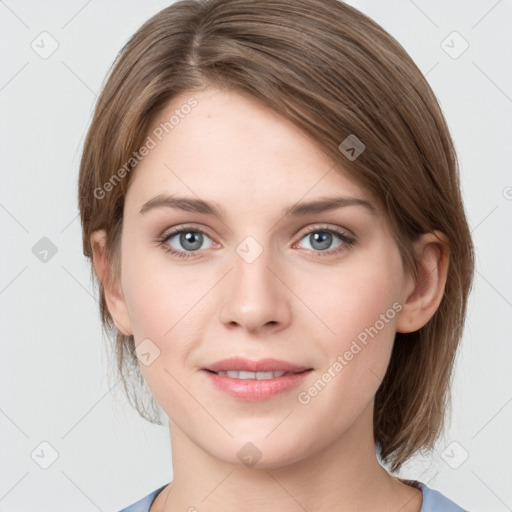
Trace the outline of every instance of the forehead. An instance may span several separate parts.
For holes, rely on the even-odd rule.
[[[246,206],[258,201],[261,207],[271,208],[273,204],[291,203],[323,196],[342,195],[371,199],[340,166],[322,152],[317,144],[288,120],[278,114],[256,99],[238,92],[210,88],[203,91],[183,93],[171,100],[154,121],[147,134],[154,146],[136,167],[126,200],[141,204],[160,193],[174,193],[224,203],[229,210],[229,205]]]

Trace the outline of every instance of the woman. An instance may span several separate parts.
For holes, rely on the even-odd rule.
[[[80,166],[79,195],[84,254],[91,259],[99,285],[102,322],[114,339],[118,366],[129,398],[143,417],[158,422],[128,390],[143,379],[155,401],[168,416],[172,451],[173,483],[159,488],[124,511],[171,512],[177,510],[358,510],[415,512],[464,510],[422,482],[392,476],[416,452],[432,449],[444,426],[454,359],[463,328],[474,263],[473,246],[460,193],[457,158],[443,114],[428,83],[402,47],[370,18],[338,0],[209,0],[176,2],[147,21],[123,47],[101,94],[86,140]]]

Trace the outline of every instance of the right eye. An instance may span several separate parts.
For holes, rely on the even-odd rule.
[[[159,241],[163,247],[165,251],[182,258],[192,257],[190,253],[199,252],[205,240],[205,237],[210,238],[205,232],[199,229],[189,227],[189,228],[181,226],[181,227],[163,235]],[[181,245],[182,249],[178,248],[179,249],[174,248],[167,243],[176,238],[177,243]],[[214,244],[211,244],[208,248]]]

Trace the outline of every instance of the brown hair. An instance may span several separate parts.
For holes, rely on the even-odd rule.
[[[439,230],[448,236],[450,253],[448,273],[443,299],[431,320],[414,333],[396,333],[390,364],[375,397],[374,436],[382,462],[391,463],[391,471],[397,471],[415,452],[432,448],[444,428],[450,397],[451,376],[457,348],[463,332],[467,299],[473,282],[474,250],[461,196],[457,155],[444,117],[430,85],[401,45],[378,24],[351,6],[337,0],[184,0],[171,4],[144,23],[119,52],[100,95],[86,138],[80,166],[78,199],[83,231],[83,252],[92,259],[90,236],[94,230],[107,230],[106,252],[109,263],[108,282],[115,282],[119,277],[124,198],[137,162],[131,155],[142,145],[153,122],[172,98],[182,93],[193,92],[211,84],[252,95],[295,124],[320,146],[348,175],[374,197],[389,220],[406,270],[418,276],[412,244],[420,234]],[[114,341],[118,370],[130,403],[149,421],[162,424],[145,412],[138,394],[144,385],[135,351],[133,336],[125,336],[115,327],[107,307],[102,282],[100,287],[100,311],[103,328]],[[349,159],[338,147],[351,134],[364,143],[365,149],[356,159]],[[134,384],[133,396],[127,389]]]

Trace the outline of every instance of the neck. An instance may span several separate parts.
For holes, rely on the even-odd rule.
[[[193,441],[175,424],[170,422],[173,474],[173,482],[161,495],[150,512],[173,512],[177,510],[238,512],[242,503],[245,512],[282,512],[304,510],[319,512],[337,510],[348,512],[363,510],[384,511],[419,512],[421,504],[421,491],[409,487],[390,475],[378,462],[375,451],[373,435],[373,400],[350,428],[332,442],[322,446],[322,440],[318,439],[318,446],[311,446],[308,455],[304,457],[304,447],[300,447],[301,456],[297,460],[279,461],[250,467],[221,460],[207,452],[199,443],[200,439]],[[235,446],[243,447],[245,442],[240,440]],[[233,443],[232,438],[225,444]]]

